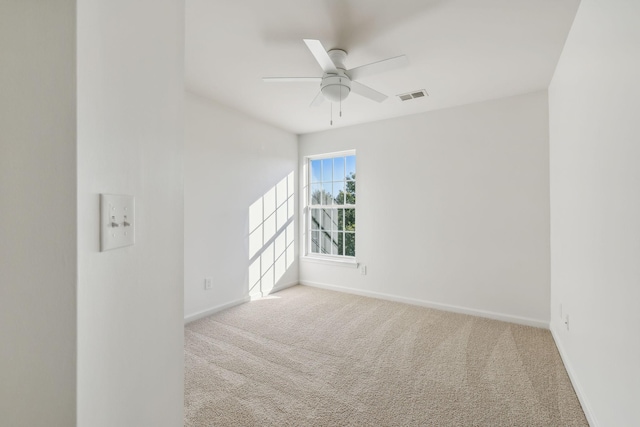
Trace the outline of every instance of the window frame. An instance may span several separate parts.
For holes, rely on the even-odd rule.
[[[312,231],[317,231],[312,229],[312,209],[354,209],[354,215],[357,216],[357,196],[355,203],[349,203],[339,204],[312,204],[312,191],[311,162],[319,160],[332,159],[343,157],[355,156],[357,165],[357,157],[355,149],[341,151],[307,156],[304,159],[304,196],[305,205],[304,214],[304,234],[305,238],[304,247],[304,255],[305,259],[315,261],[357,265],[356,256],[320,253],[312,251]],[[357,246],[357,228],[353,232],[348,233],[353,234],[354,244],[354,253]],[[349,180],[357,183],[357,166],[356,167],[356,180]],[[345,187],[348,180],[345,175],[344,179]],[[343,236],[345,236],[346,230],[342,230]],[[321,180],[321,184],[328,182]]]

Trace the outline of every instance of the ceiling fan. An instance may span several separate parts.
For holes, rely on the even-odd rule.
[[[303,39],[307,46],[323,70],[323,77],[264,77],[263,82],[304,82],[320,84],[320,91],[310,105],[317,106],[323,103],[325,99],[332,102],[342,102],[352,91],[359,95],[377,102],[382,102],[389,97],[357,81],[361,77],[370,76],[408,65],[408,58],[404,55],[399,56],[364,65],[347,70],[344,64],[347,57],[347,52],[341,49],[332,49],[327,51],[319,40],[309,39]]]

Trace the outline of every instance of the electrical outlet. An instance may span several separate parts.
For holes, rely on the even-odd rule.
[[[204,289],[207,290],[211,290],[212,288],[212,278],[210,277],[206,277],[204,283]]]
[[[360,268],[361,272],[361,275],[366,275],[367,273],[367,267],[364,265],[363,264]]]

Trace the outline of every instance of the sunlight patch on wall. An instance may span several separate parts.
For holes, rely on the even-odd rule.
[[[293,171],[284,178],[257,200],[249,208],[249,267],[248,271],[249,283],[249,294],[252,298],[263,297],[269,294],[279,282],[295,260],[295,227],[294,214],[295,210],[294,179]]]

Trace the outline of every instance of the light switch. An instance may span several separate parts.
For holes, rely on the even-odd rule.
[[[101,251],[104,251],[121,247],[133,245],[135,242],[135,205],[133,196],[125,195],[120,195],[100,194],[101,215],[100,220]]]

